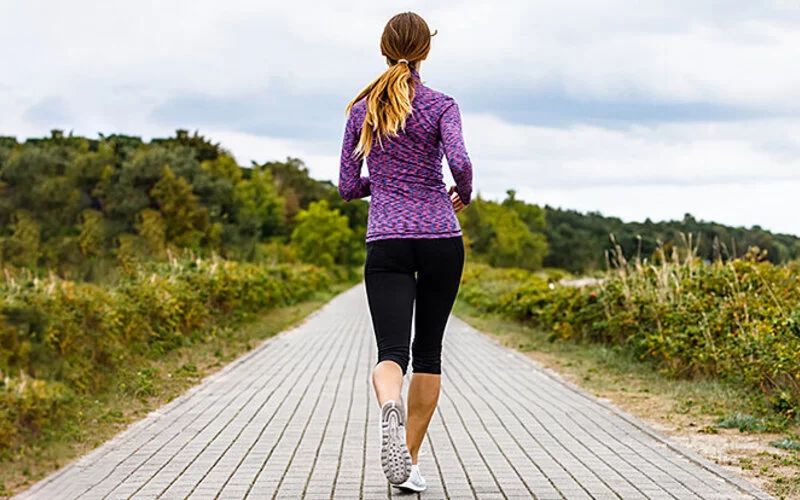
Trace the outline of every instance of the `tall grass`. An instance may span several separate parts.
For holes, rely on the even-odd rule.
[[[657,253],[652,261],[638,258],[628,262],[618,247],[607,255],[610,270],[595,285],[587,287],[549,286],[547,281],[533,275],[504,274],[515,281],[486,288],[482,281],[496,282],[500,276],[497,271],[482,267],[467,272],[461,297],[476,307],[500,313],[551,330],[553,339],[583,341],[621,345],[630,350],[639,360],[656,364],[665,375],[676,377],[713,377],[749,387],[763,395],[771,409],[794,419],[800,410],[800,273],[792,266],[778,266],[765,261],[763,252],[752,248],[742,259],[705,263],[697,258],[691,237],[682,247]],[[504,290],[495,295],[491,290]]]

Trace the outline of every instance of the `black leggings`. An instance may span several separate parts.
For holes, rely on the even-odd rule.
[[[411,239],[390,239],[373,241],[367,244],[367,255],[365,267],[365,278],[368,300],[378,347],[379,362],[389,360],[396,362],[406,374],[409,358],[409,345],[411,337],[412,315],[416,298],[415,335],[411,349],[413,356],[413,372],[419,373],[441,374],[441,354],[443,334],[457,294],[464,263],[464,245],[461,237],[449,238]]]

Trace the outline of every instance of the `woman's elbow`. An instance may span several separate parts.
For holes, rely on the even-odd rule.
[[[352,189],[348,189],[340,184],[338,188],[339,193],[342,198],[346,201],[351,201],[355,198],[354,193]]]

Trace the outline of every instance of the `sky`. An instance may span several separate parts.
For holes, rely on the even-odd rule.
[[[800,4],[795,0],[549,0],[458,0],[387,2],[356,0],[225,0],[103,0],[0,0],[0,134],[24,138],[48,135],[53,127],[83,135],[122,133],[148,138],[172,134],[176,128],[198,130],[230,150],[241,165],[295,157],[303,159],[315,178],[337,180],[345,104],[386,68],[378,44],[385,22],[397,12],[417,11],[438,33],[420,72],[424,83],[457,99],[463,116],[465,141],[474,165],[474,187],[484,198],[502,199],[509,188],[526,201],[617,216],[625,220],[680,219],[688,212],[700,219],[800,235]]]

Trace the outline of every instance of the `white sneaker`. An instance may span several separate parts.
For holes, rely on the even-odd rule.
[[[425,491],[427,487],[425,479],[422,476],[419,470],[419,465],[412,465],[411,473],[407,481],[399,485],[393,485],[396,487],[402,489],[409,490],[415,492],[420,492]]]
[[[390,483],[397,485],[407,481],[411,472],[411,457],[406,443],[405,420],[405,412],[401,402],[387,401],[381,409],[381,461],[383,470]]]

